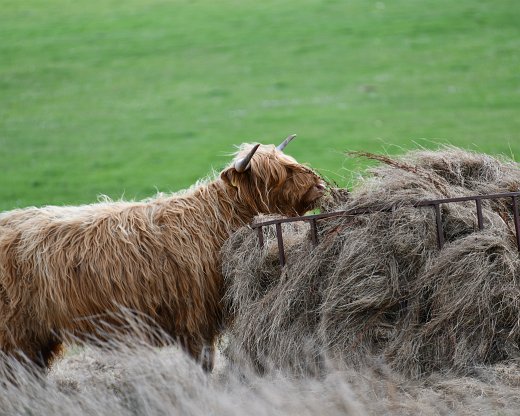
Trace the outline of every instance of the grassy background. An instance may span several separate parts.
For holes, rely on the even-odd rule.
[[[278,142],[291,132],[300,134],[287,152],[345,185],[354,163],[343,159],[343,150],[361,150],[397,152],[420,145],[432,147],[442,141],[481,151],[520,157],[520,3],[516,0],[485,1],[467,0],[320,1],[310,0],[271,1],[229,0],[210,1],[100,0],[77,2],[70,0],[0,0],[0,209],[43,204],[75,204],[95,201],[98,194],[139,199],[161,191],[182,189],[227,162],[234,145],[244,141]]]

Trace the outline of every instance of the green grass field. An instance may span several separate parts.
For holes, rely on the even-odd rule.
[[[140,199],[160,191],[176,191],[226,164],[235,144],[245,141],[275,142],[294,132],[300,137],[286,150],[300,161],[307,162],[328,177],[346,184],[355,165],[341,154],[347,149],[395,153],[420,145],[430,147],[446,142],[480,151],[520,157],[520,5],[517,0],[486,1],[466,0],[323,1],[305,0],[276,1],[222,0],[216,1],[92,0],[80,3],[69,0],[0,0],[0,209],[47,204],[75,204],[95,201],[100,193],[116,198]]]

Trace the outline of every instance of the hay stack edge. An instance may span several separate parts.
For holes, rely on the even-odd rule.
[[[332,190],[330,199],[323,200],[322,212],[361,208],[393,209],[391,211],[328,219],[318,221],[319,244],[315,247],[310,243],[308,223],[282,224],[287,263],[283,268],[279,265],[276,237],[272,227],[265,232],[265,244],[260,248],[256,232],[249,227],[242,228],[228,240],[223,249],[223,269],[228,288],[226,300],[234,318],[229,334],[228,355],[245,359],[260,371],[274,367],[300,374],[319,375],[329,362],[342,363],[349,368],[381,360],[395,370],[413,378],[419,378],[438,371],[470,376],[482,366],[514,362],[520,358],[520,257],[516,243],[511,200],[482,200],[484,229],[479,232],[474,201],[442,206],[442,221],[445,243],[442,249],[438,248],[434,211],[429,207],[414,208],[410,205],[422,200],[520,191],[520,166],[515,162],[446,146],[438,151],[415,151],[398,158],[360,153],[354,155],[379,160],[350,194],[341,189]]]

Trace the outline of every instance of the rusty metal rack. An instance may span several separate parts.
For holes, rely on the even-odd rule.
[[[432,207],[435,213],[437,240],[439,249],[442,249],[444,242],[444,231],[442,227],[442,218],[441,205],[461,202],[474,201],[477,215],[478,227],[481,231],[484,227],[484,220],[482,212],[482,200],[490,200],[508,198],[512,200],[513,219],[515,228],[516,244],[520,253],[520,223],[519,204],[520,191],[516,192],[512,192],[452,198],[420,201],[408,206],[417,208],[422,207]],[[351,216],[381,212],[391,212],[398,208],[391,206],[390,208],[376,209],[365,208],[361,209],[355,209],[319,214],[277,219],[252,224],[251,228],[256,229],[260,246],[264,247],[264,232],[263,228],[271,225],[275,225],[280,265],[283,267],[286,262],[284,244],[281,224],[295,222],[307,222],[310,226],[310,237],[313,245],[317,246],[319,242],[318,236],[317,221],[334,217]],[[404,207],[400,204],[399,208]]]

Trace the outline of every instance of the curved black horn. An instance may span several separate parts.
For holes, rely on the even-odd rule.
[[[250,161],[260,145],[261,144],[256,144],[251,150],[248,155],[243,158],[236,161],[234,167],[236,171],[240,173],[246,171],[250,166]]]
[[[293,135],[290,135],[278,146],[277,147],[278,150],[283,151],[284,149],[288,144],[291,141],[296,137],[296,134],[291,134]]]

